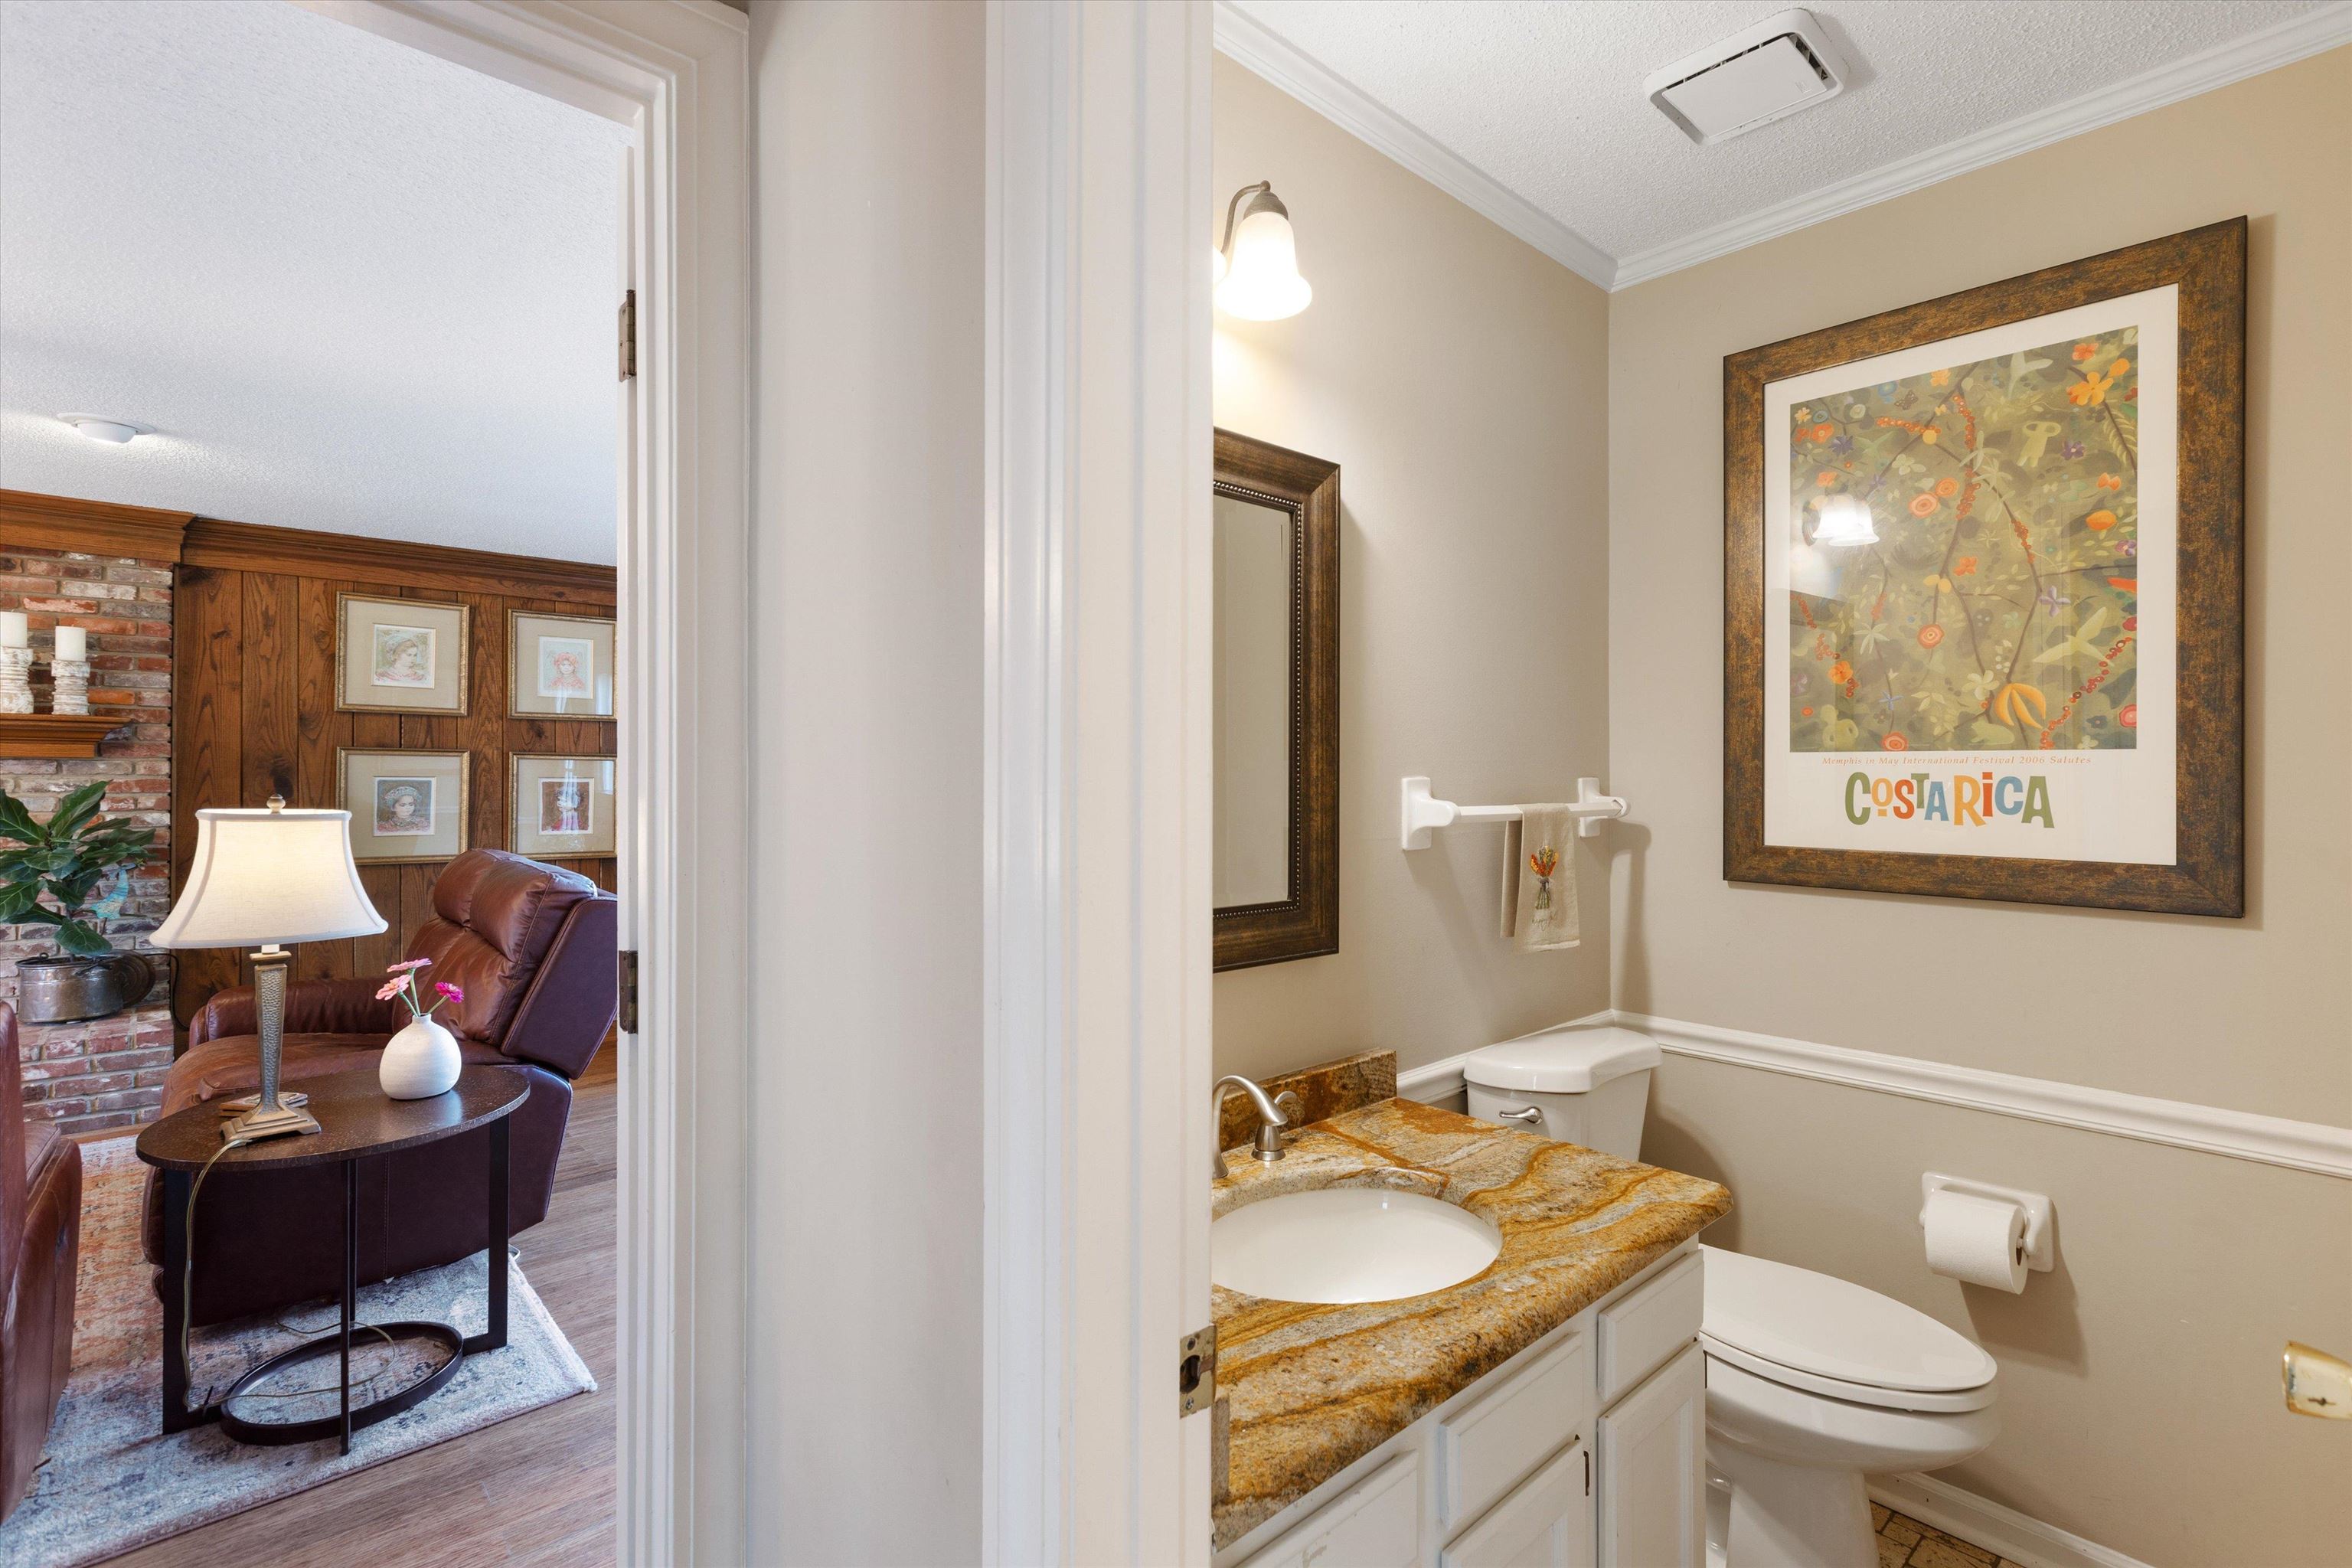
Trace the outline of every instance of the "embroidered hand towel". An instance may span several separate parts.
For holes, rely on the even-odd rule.
[[[1580,933],[1574,868],[1575,817],[1565,805],[1523,805],[1520,819],[1505,824],[1505,866],[1500,913],[1501,935],[1513,939],[1521,952],[1570,948],[1579,945]]]

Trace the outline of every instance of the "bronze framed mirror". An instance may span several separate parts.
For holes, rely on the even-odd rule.
[[[1338,952],[1339,466],[1221,429],[1214,434],[1214,779],[1213,835],[1214,968],[1223,971]]]

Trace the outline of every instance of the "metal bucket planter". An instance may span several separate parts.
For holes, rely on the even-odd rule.
[[[123,1010],[143,1000],[154,982],[154,969],[147,959],[135,953],[120,952],[103,957],[53,956],[21,960],[16,966],[19,1017],[26,1023],[53,1023],[102,1017]]]

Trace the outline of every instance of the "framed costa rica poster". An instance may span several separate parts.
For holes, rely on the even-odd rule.
[[[2242,477],[2246,221],[2241,217],[1753,349],[1726,359],[1726,878],[1734,880],[2231,917],[2242,915]]]

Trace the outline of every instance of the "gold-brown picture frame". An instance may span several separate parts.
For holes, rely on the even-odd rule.
[[[617,626],[615,617],[510,608],[507,616],[507,715],[511,718],[613,721],[618,674],[614,665]],[[550,688],[576,681],[584,708],[566,708],[567,697]],[[578,630],[578,637],[551,637],[538,626],[557,624]]]
[[[338,746],[336,752],[337,799],[341,807],[351,814],[350,837],[354,862],[362,865],[439,864],[470,847],[470,752]],[[364,770],[355,776],[355,763]]]
[[[335,709],[339,711],[448,717],[464,717],[470,711],[470,605],[459,601],[409,599],[341,591],[336,595],[335,647]]]
[[[1727,355],[1723,424],[1726,523],[1724,873],[1726,880],[2225,917],[2244,914],[2243,746],[2246,220],[2242,216]]]

